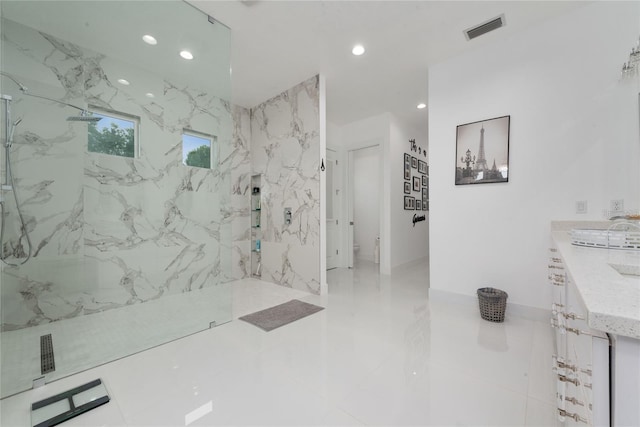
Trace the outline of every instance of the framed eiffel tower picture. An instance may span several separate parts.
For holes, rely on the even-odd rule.
[[[456,139],[456,157],[455,180],[456,185],[508,182],[509,172],[509,149],[510,115],[465,124],[457,126]]]

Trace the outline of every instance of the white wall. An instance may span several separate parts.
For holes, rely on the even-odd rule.
[[[611,199],[624,198],[626,208],[640,208],[640,147],[638,123],[638,82],[619,82],[620,68],[639,35],[640,2],[618,3],[602,2],[589,5],[518,34],[504,41],[478,49],[432,67],[429,71],[429,132],[431,167],[431,289],[474,296],[476,288],[491,284],[508,291],[511,303],[549,309],[550,289],[546,279],[547,251],[549,243],[549,222],[554,219],[600,219]],[[455,142],[456,125],[504,115],[511,115],[510,156],[509,183],[454,186]],[[575,200],[588,200],[589,214],[575,214]]]
[[[360,250],[353,255],[357,259],[374,261],[375,238],[379,236],[380,222],[379,205],[380,201],[379,180],[380,171],[379,167],[380,157],[380,147],[374,146],[353,151],[353,185],[354,191],[353,195],[354,217],[354,245],[360,245]]]
[[[404,154],[408,153],[412,156],[428,163],[429,158],[411,150],[409,140],[415,138],[416,146],[424,150],[428,148],[426,131],[414,128],[399,118],[391,115],[390,128],[390,162],[391,168],[390,183],[391,195],[390,199],[391,221],[391,264],[392,270],[410,262],[428,257],[429,225],[429,211],[404,210]],[[425,216],[425,221],[414,224],[413,219],[414,215]],[[411,192],[411,196],[421,199],[421,193]],[[412,176],[418,176],[417,170],[413,169]]]
[[[428,256],[428,221],[422,222],[413,227],[412,218],[415,211],[404,211],[403,174],[403,154],[409,151],[409,139],[416,139],[416,143],[423,149],[427,149],[426,113],[424,129],[412,127],[408,122],[389,113],[384,113],[345,125],[337,129],[329,127],[329,134],[341,142],[335,145],[343,154],[342,164],[346,164],[346,154],[349,150],[376,145],[380,146],[380,157],[379,168],[381,172],[378,190],[381,196],[379,209],[380,215],[381,258],[380,273],[391,274],[393,268]],[[343,221],[344,226],[339,231],[346,236],[348,232],[347,222]],[[347,204],[345,200],[344,206],[345,216]],[[422,159],[429,162],[429,157]],[[428,216],[427,211],[421,211]]]

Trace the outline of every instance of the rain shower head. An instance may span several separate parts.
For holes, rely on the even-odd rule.
[[[101,120],[103,118],[98,116],[93,116],[89,111],[85,110],[83,110],[80,115],[67,117],[66,121],[79,122],[84,122],[95,123]]]
[[[22,83],[16,79],[11,75],[0,71],[0,75],[7,77],[17,85],[24,95],[37,98],[42,99],[71,107],[80,111],[80,115],[68,117],[66,120],[68,121],[85,122],[94,123],[100,121],[102,117],[95,116],[89,111],[85,109],[72,104],[67,103],[67,102],[47,97],[47,96],[38,95],[30,93],[26,87]],[[16,123],[14,126],[18,124]]]

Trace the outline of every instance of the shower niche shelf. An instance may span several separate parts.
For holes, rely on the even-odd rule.
[[[262,202],[261,197],[262,193],[261,188],[261,175],[253,175],[251,178],[251,273],[253,277],[260,278],[261,276],[261,255],[262,257],[261,248],[262,233],[261,224],[261,208]]]

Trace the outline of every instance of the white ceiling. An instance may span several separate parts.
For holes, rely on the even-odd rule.
[[[508,37],[537,23],[586,4],[582,1],[251,1],[188,0],[190,4],[231,28],[232,102],[247,107],[253,107],[317,73],[325,75],[327,83],[327,117],[330,122],[340,125],[387,111],[426,129],[427,110],[416,110],[418,102],[427,102],[427,75],[429,66],[467,50]],[[225,82],[225,78],[211,78],[228,72],[226,61],[218,61],[221,56],[226,58],[229,47],[228,31],[223,27],[212,27],[198,11],[178,1],[62,1],[58,0],[20,1],[1,0],[3,16],[149,70],[162,70],[162,74],[178,76],[205,87],[212,87],[212,79]],[[504,13],[507,23],[505,27],[470,41],[465,40],[463,30]],[[179,46],[192,46],[198,54],[199,61],[186,62],[176,57]],[[146,33],[154,34],[161,42],[152,48],[141,42],[140,36]],[[362,43],[368,50],[357,58],[350,53],[354,43]],[[227,91],[218,89],[224,98]]]
[[[0,0],[0,10],[4,19],[8,19],[100,53],[125,64],[123,68],[132,72],[110,77],[115,85],[116,78],[124,78],[132,82],[127,91],[143,94],[150,91],[149,82],[135,76],[134,68],[172,78],[173,82],[188,83],[199,88],[205,88],[223,99],[230,99],[229,79],[230,31],[222,26],[212,26],[202,12],[181,1],[86,0],[82,1],[46,0],[12,1]],[[186,61],[178,56],[178,52],[186,47],[196,54],[196,61]],[[141,41],[144,34],[153,34],[158,40],[158,46],[150,46]],[[15,74],[24,80],[32,70],[15,70]],[[3,70],[10,70],[19,64],[3,63]]]
[[[232,28],[232,96],[235,103],[247,107],[254,106],[318,73],[325,74],[327,83],[327,117],[330,122],[339,125],[387,111],[426,127],[426,110],[416,110],[418,102],[427,102],[427,71],[429,66],[459,53],[509,36],[544,20],[581,6],[586,2],[534,1],[249,1],[222,1],[188,0],[191,4]],[[465,39],[462,31],[503,13],[506,19],[507,26],[470,41]],[[355,43],[361,43],[368,49],[362,57],[356,57],[350,53]]]

